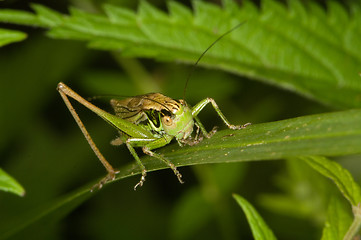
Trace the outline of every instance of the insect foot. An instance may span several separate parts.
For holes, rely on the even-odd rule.
[[[184,145],[185,144],[191,146],[198,145],[196,144],[200,143],[203,139],[202,135],[201,137],[197,136],[196,138],[192,138],[190,137],[186,139],[183,139],[178,141],[179,145],[183,147]]]
[[[100,189],[104,186],[103,185],[110,181],[113,181],[115,179],[115,175],[120,172],[118,171],[112,171],[114,172],[110,172],[105,176],[107,177],[105,177],[98,182],[100,183],[95,184],[91,189],[90,191],[93,192],[95,188],[96,189]]]
[[[134,190],[135,192],[138,186],[141,186],[139,187],[143,186],[144,181],[145,183],[146,177],[145,179],[146,175],[146,170],[144,169],[143,168],[142,173],[141,180],[134,186]]]
[[[184,182],[182,179],[182,175],[181,174],[177,169],[174,164],[171,163],[172,166],[170,166],[173,170],[178,179],[178,180],[182,185]]]
[[[208,133],[206,137],[209,138],[210,138],[217,132],[218,126],[214,126],[212,130]]]
[[[177,169],[175,165],[167,159],[162,156],[161,155],[151,151],[146,147],[143,147],[142,149],[144,153],[148,155],[156,158],[162,161],[166,164],[172,169],[174,173],[177,177],[180,183],[182,184],[185,182],[182,179],[182,175],[180,173]]]
[[[229,128],[233,130],[237,130],[244,129],[248,126],[252,124],[250,123],[246,123],[246,124],[238,126],[233,125],[229,125]]]
[[[120,139],[122,138],[118,137],[117,138],[111,141],[110,144],[114,146],[119,146],[123,144],[124,142]]]

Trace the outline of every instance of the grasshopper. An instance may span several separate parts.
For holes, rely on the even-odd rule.
[[[169,144],[174,138],[180,146],[187,145],[194,145],[201,141],[204,137],[209,138],[216,132],[216,128],[208,132],[200,121],[198,115],[205,106],[210,103],[213,107],[218,115],[229,128],[235,130],[245,128],[249,123],[238,126],[230,124],[216,103],[213,98],[207,98],[201,101],[191,108],[184,99],[175,100],[160,93],[151,93],[132,97],[124,99],[111,99],[110,104],[114,110],[114,114],[109,113],[99,108],[83,98],[65,84],[61,82],[57,85],[57,89],[92,149],[109,174],[96,185],[99,189],[107,182],[115,179],[117,171],[112,167],[99,150],[86,129],[72,105],[68,97],[72,98],[92,111],[118,130],[120,136],[110,143],[114,145],[118,145],[125,144],[137,163],[141,170],[141,177],[139,182],[135,185],[134,190],[139,186],[143,185],[146,179],[147,171],[140,159],[134,148],[141,147],[143,152],[162,161],[173,170],[180,183],[183,183],[182,176],[173,163],[153,150]],[[196,62],[195,66],[207,50],[211,47],[224,36],[235,29],[235,28],[222,35],[211,45],[207,49]],[[192,133],[195,126],[198,127],[194,138]],[[202,136],[199,136],[199,129],[201,130]]]

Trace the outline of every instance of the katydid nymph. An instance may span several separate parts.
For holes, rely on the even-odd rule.
[[[114,145],[120,145],[124,143],[136,161],[141,171],[141,180],[135,185],[134,190],[145,183],[147,171],[140,159],[134,148],[141,147],[144,153],[162,161],[173,170],[180,183],[183,183],[182,176],[174,164],[164,157],[152,150],[168,145],[174,138],[180,146],[187,145],[194,145],[201,141],[203,137],[209,138],[216,132],[215,127],[211,132],[207,132],[197,116],[206,105],[211,103],[217,114],[228,127],[235,130],[245,128],[248,124],[238,126],[230,124],[216,103],[212,98],[207,98],[201,101],[192,107],[187,104],[185,100],[175,100],[160,93],[152,93],[131,97],[124,99],[112,99],[110,103],[114,110],[114,114],[109,113],[99,108],[83,98],[62,82],[57,85],[57,89],[92,149],[108,172],[107,176],[100,181],[97,185],[100,189],[107,182],[115,179],[116,171],[109,163],[101,153],[92,139],[69,100],[69,97],[74,99],[95,113],[119,131],[119,137],[111,142]],[[220,39],[241,25],[241,23],[234,28],[222,35],[208,47],[198,59],[193,67],[195,67],[204,54]],[[193,128],[197,127],[197,133],[192,137]],[[199,136],[200,129],[202,136]]]

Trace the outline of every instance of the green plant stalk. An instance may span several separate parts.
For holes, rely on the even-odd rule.
[[[353,206],[354,219],[349,229],[345,235],[343,239],[344,240],[353,240],[354,238],[358,233],[361,227],[361,206],[359,203],[357,206]]]
[[[136,86],[140,93],[151,92],[161,92],[160,86],[159,86],[155,80],[146,70],[137,59],[127,58],[122,57],[119,53],[115,52],[114,51],[112,55],[117,62],[125,71],[131,78],[133,82]]]

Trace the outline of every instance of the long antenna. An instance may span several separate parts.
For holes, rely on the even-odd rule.
[[[247,21],[243,21],[231,29],[224,33],[220,36],[209,46],[207,48],[200,56],[196,62],[192,67],[192,68],[188,75],[184,89],[183,94],[183,99],[185,99],[187,86],[190,79],[190,78],[195,70],[196,67],[199,62],[208,51],[220,40],[225,36],[229,34],[230,33],[235,30],[246,22]]]

